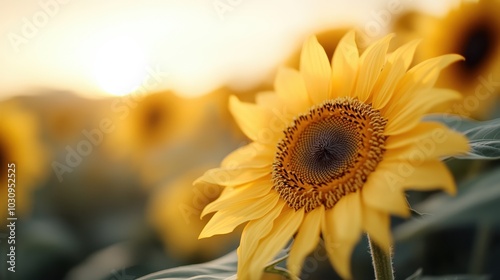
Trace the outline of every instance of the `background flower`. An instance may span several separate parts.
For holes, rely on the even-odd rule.
[[[463,1],[443,17],[436,17],[416,12],[409,12],[397,20],[395,24],[395,30],[399,36],[407,39],[422,38],[422,47],[417,56],[417,62],[439,55],[450,53],[457,53],[464,56],[465,60],[454,65],[443,71],[442,77],[438,81],[437,86],[454,88],[463,94],[465,98],[448,108],[453,113],[485,120],[491,116],[498,98],[498,90],[495,86],[500,77],[500,20],[496,11],[500,9],[499,1],[483,0],[479,1]]]
[[[214,238],[213,240],[199,240],[198,235],[211,217],[200,218],[201,212],[206,205],[216,199],[220,194],[222,187],[217,185],[205,184],[200,184],[194,187],[190,187],[192,183],[205,168],[198,167],[180,175],[176,180],[166,183],[168,184],[162,188],[157,189],[151,196],[151,201],[149,202],[148,219],[153,226],[158,231],[166,251],[170,253],[173,257],[200,262],[208,261],[221,256],[225,252],[236,247],[236,240],[237,232],[231,236]]]
[[[32,207],[32,198],[34,189],[42,184],[46,177],[48,157],[40,138],[39,131],[39,125],[34,116],[21,107],[18,103],[11,101],[0,102],[1,121],[0,124],[0,164],[6,171],[2,171],[0,177],[2,198],[7,199],[8,186],[14,182],[8,181],[8,174],[14,172],[15,198],[14,217],[30,214]],[[1,224],[5,225],[8,214],[7,203],[5,203],[0,212]],[[15,164],[14,171],[7,173],[7,166],[13,163]]]

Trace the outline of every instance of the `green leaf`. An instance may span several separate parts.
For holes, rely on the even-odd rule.
[[[471,151],[465,155],[456,156],[456,158],[467,159],[500,159],[500,119],[497,119],[481,122],[466,118],[452,115],[432,115],[425,118],[424,120],[441,122],[450,128],[464,134],[469,139],[471,147]]]
[[[408,280],[487,280],[491,278],[489,276],[481,275],[456,275],[434,276],[423,276],[423,270],[420,268],[414,273],[405,279]]]
[[[236,251],[234,251],[218,259],[206,263],[184,266],[168,269],[147,275],[143,277],[139,278],[139,280],[168,279],[180,279],[219,280],[226,279],[224,280],[236,279],[237,263],[237,255]]]
[[[420,278],[417,279],[419,280],[486,280],[490,279],[490,277],[485,275],[447,275],[445,276],[424,276]]]
[[[189,279],[204,280],[235,280],[237,272],[237,252],[234,251],[218,259],[208,262],[200,264],[190,265],[168,269],[147,275],[140,278],[137,280],[156,280],[160,279],[171,280]],[[289,249],[283,249],[274,260],[269,263],[265,270],[267,272],[280,274],[285,277],[289,277],[288,271],[277,266],[287,258]]]
[[[423,272],[422,268],[419,268],[417,271],[405,279],[408,280],[421,280],[422,278],[422,270]]]
[[[403,241],[427,234],[433,231],[461,224],[478,222],[478,220],[495,224],[499,223],[498,214],[500,211],[500,167],[492,170],[465,182],[459,186],[457,197],[452,197],[443,193],[438,194],[415,206],[414,209],[419,213],[430,213],[417,218],[412,219],[394,228],[394,237],[397,242]]]

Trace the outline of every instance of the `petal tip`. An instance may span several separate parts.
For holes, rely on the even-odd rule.
[[[229,98],[229,109],[232,110],[233,110],[235,105],[240,102],[240,101],[237,96],[234,95],[230,95]]]
[[[451,196],[455,196],[457,195],[457,191],[456,186],[453,186],[449,188],[445,188],[444,190],[447,194]]]
[[[208,207],[208,205],[204,207],[200,215],[200,220],[201,220],[209,213],[214,211],[210,211],[210,209]]]
[[[319,44],[319,43],[316,36],[314,35],[309,36],[306,40],[305,39],[304,46],[311,44]]]
[[[198,239],[202,239],[211,237],[212,236],[214,235],[212,234],[208,234],[205,229],[207,228],[204,228],[200,234],[199,233]]]
[[[204,179],[206,172],[205,174],[196,179],[192,182],[192,186],[196,186],[203,183],[206,183],[206,180]]]
[[[459,54],[451,53],[453,54],[448,54],[441,56],[444,61],[444,67],[445,67],[453,63],[460,61],[465,61],[465,57]]]

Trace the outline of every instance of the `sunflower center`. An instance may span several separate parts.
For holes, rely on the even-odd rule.
[[[343,196],[361,189],[368,176],[382,159],[385,150],[384,145],[386,137],[383,133],[387,121],[381,116],[379,111],[375,110],[369,105],[350,98],[341,98],[326,102],[321,106],[312,108],[307,114],[301,115],[284,131],[284,138],[278,145],[278,150],[274,164],[272,176],[275,189],[291,208],[298,209],[304,208],[307,213],[322,204],[328,209],[333,207]]]
[[[354,125],[334,116],[326,116],[324,119],[310,123],[303,130],[297,137],[297,143],[301,143],[291,152],[290,163],[290,168],[296,172],[300,177],[309,182],[326,182],[341,175],[343,171],[343,167],[352,164],[360,136]]]
[[[163,117],[163,113],[161,109],[155,106],[153,106],[146,114],[145,122],[147,131],[155,131],[161,124]]]
[[[494,48],[495,34],[491,29],[491,27],[487,24],[481,24],[472,28],[467,32],[465,34],[464,40],[460,51],[458,52],[466,58],[464,62],[461,64],[466,72],[472,71],[480,67],[486,60]]]

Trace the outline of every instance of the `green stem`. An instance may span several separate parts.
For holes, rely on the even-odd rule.
[[[485,256],[487,255],[492,236],[492,225],[490,221],[484,220],[479,222],[474,243],[472,256],[469,267],[469,273],[472,274],[476,274],[476,275],[481,273],[483,268],[483,264],[485,263]]]
[[[270,273],[277,274],[288,280],[294,280],[291,275],[286,269],[279,267],[267,267],[265,270],[265,272]]]
[[[389,248],[389,253],[388,253],[380,247],[368,236],[369,245],[372,258],[372,263],[374,268],[375,276],[375,280],[393,280],[394,276],[392,264],[391,248]]]
[[[277,259],[272,262],[267,266],[265,267],[264,271],[268,273],[271,273],[280,275],[286,279],[289,280],[296,280],[292,278],[292,276],[289,271],[283,268],[279,267],[277,267],[278,264],[282,262],[288,258],[288,253],[280,258]]]

